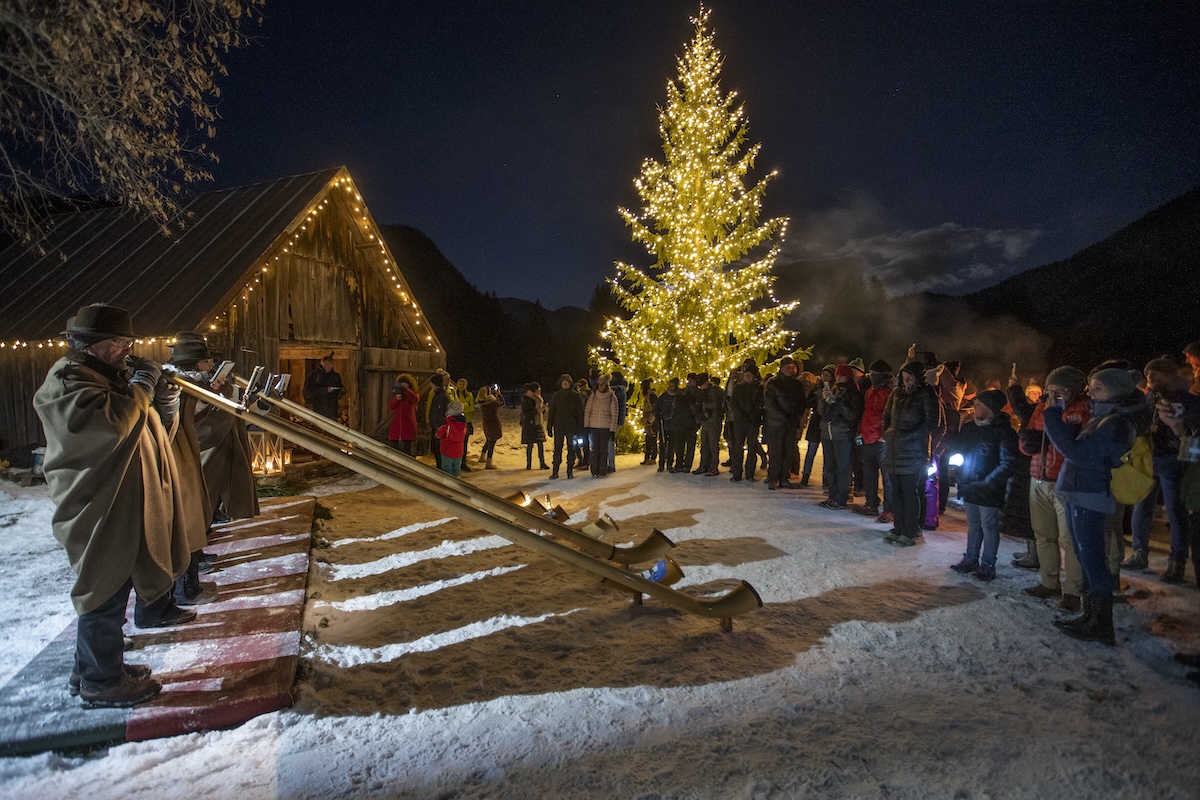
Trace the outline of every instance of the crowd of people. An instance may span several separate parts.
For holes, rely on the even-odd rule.
[[[887,361],[831,363],[814,374],[790,356],[780,359],[771,375],[748,359],[724,382],[703,372],[666,380],[659,394],[652,380],[642,379],[632,393],[623,374],[561,375],[547,402],[538,383],[526,384],[520,398],[520,437],[527,471],[536,468],[570,480],[584,466],[599,479],[616,469],[615,438],[632,410],[644,435],[643,465],[668,473],[715,478],[728,466],[730,482],[752,484],[761,472],[768,491],[788,491],[812,484],[817,448],[822,452],[821,507],[832,512],[851,510],[890,526],[883,541],[901,547],[916,546],[945,510],[953,479],[967,518],[966,548],[954,571],[994,581],[1001,529],[1024,521],[1034,539],[1014,565],[1039,570],[1039,582],[1023,591],[1079,614],[1055,622],[1070,637],[1113,644],[1112,609],[1121,570],[1148,570],[1150,531],[1159,504],[1164,505],[1171,543],[1162,581],[1182,583],[1189,555],[1200,584],[1200,352],[1200,341],[1183,348],[1185,366],[1170,357],[1155,358],[1138,371],[1122,361],[1104,362],[1088,372],[1062,365],[1046,375],[1043,386],[1019,382],[1015,365],[1006,391],[998,380],[978,389],[964,378],[961,366],[914,344],[896,372]],[[214,560],[203,550],[215,522],[259,513],[245,423],[183,392],[164,372],[213,392],[227,391],[203,335],[189,331],[176,334],[170,360],[163,366],[133,355],[133,321],[124,309],[97,303],[80,309],[63,331],[71,346],[50,370],[33,401],[47,438],[43,467],[55,508],[52,526],[78,577],[71,593],[78,617],[74,665],[67,684],[87,708],[136,706],[161,690],[147,666],[125,663],[123,627],[129,595],[135,593],[134,626],[143,629],[188,624],[197,614],[186,607],[216,600],[215,587],[200,580]],[[397,450],[415,456],[427,445],[438,467],[453,476],[470,469],[467,449],[478,415],[484,440],[476,463],[492,470],[505,400],[497,385],[470,391],[467,381],[438,370],[423,386],[410,374],[401,374],[392,387],[388,439]],[[304,395],[322,413],[334,417],[344,388],[328,358],[306,380]]]
[[[521,443],[526,447],[526,469],[547,469],[553,479],[586,466],[598,478],[615,470],[614,438],[630,411],[637,414],[644,439],[643,465],[657,465],[657,472],[716,477],[727,466],[732,483],[762,481],[772,491],[799,489],[820,480],[824,510],[857,512],[889,527],[882,540],[901,548],[923,543],[923,532],[937,528],[954,486],[968,522],[965,552],[952,569],[985,582],[994,580],[1001,532],[1030,538],[1028,549],[1013,560],[1015,566],[1038,571],[1038,582],[1024,590],[1031,597],[1057,601],[1062,611],[1078,614],[1058,621],[1063,631],[1077,638],[1113,643],[1112,604],[1122,570],[1147,570],[1151,523],[1160,504],[1165,507],[1171,545],[1162,581],[1183,582],[1189,552],[1200,584],[1200,359],[1200,342],[1184,348],[1184,365],[1169,357],[1156,358],[1139,371],[1123,361],[1108,361],[1086,372],[1069,365],[1051,370],[1042,383],[1019,381],[1015,364],[1007,386],[995,379],[979,387],[968,381],[961,364],[914,344],[897,371],[885,360],[828,364],[815,374],[791,357],[783,357],[768,377],[752,359],[721,380],[704,372],[668,379],[658,392],[652,380],[642,380],[630,399],[626,380],[618,371],[575,380],[564,373],[547,403],[537,383],[526,384],[521,402]],[[1129,468],[1145,483],[1130,502],[1113,482],[1127,480]],[[442,419],[436,377],[426,401],[431,421]],[[494,416],[494,436],[489,432],[481,459],[488,461],[500,432]],[[503,405],[495,388],[484,388],[476,401]],[[1130,462],[1140,438],[1149,454],[1142,465]],[[553,440],[552,463],[547,465],[543,443]],[[822,455],[822,475],[812,476],[818,450]],[[729,457],[721,462],[723,440]]]

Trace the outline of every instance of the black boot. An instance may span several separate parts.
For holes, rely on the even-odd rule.
[[[150,604],[144,604],[139,601],[135,603],[134,623],[137,628],[142,629],[168,627],[187,623],[193,621],[196,617],[196,612],[189,610],[181,609],[174,600],[173,592],[169,591],[162,597]]]
[[[802,487],[806,487],[809,485],[810,477],[810,473],[804,473],[801,477],[800,484],[798,484]]]
[[[1183,582],[1185,573],[1185,561],[1181,560],[1169,560],[1167,568],[1161,575],[1161,580],[1166,583],[1179,583]]]
[[[1093,615],[1092,595],[1087,591],[1083,590],[1080,596],[1082,613],[1074,617],[1065,617],[1057,619],[1053,622],[1056,626],[1065,632],[1081,628],[1089,623]]]
[[[1090,597],[1092,616],[1082,626],[1070,628],[1063,628],[1064,632],[1071,637],[1084,641],[1095,641],[1110,645],[1115,645],[1115,637],[1112,618],[1113,600],[1112,595]]]

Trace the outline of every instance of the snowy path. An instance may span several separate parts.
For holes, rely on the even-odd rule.
[[[985,585],[947,570],[961,552],[963,535],[950,529],[928,534],[922,547],[896,550],[881,543],[882,529],[857,516],[817,509],[815,491],[792,497],[720,478],[657,475],[627,457],[607,480],[546,481],[543,474],[504,469],[469,478],[494,490],[530,486],[551,491],[578,520],[606,510],[631,534],[656,524],[675,540],[688,585],[720,587],[743,577],[759,590],[767,607],[736,621],[733,634],[652,604],[633,610],[622,596],[513,546],[496,545],[480,532],[363,481],[343,480],[321,500],[334,511],[323,534],[333,546],[316,552],[305,629],[311,648],[294,709],[261,717],[238,729],[120,746],[85,757],[50,755],[0,761],[0,797],[159,798],[165,789],[185,787],[189,798],[463,797],[682,798],[736,797],[1195,798],[1200,776],[1194,742],[1200,715],[1200,692],[1171,658],[1172,644],[1147,632],[1151,626],[1197,626],[1200,598],[1194,587],[1166,588],[1153,579],[1135,579],[1143,599],[1118,609],[1118,648],[1074,642],[1053,630],[1054,607],[1023,596],[1032,574],[1007,567],[1015,543],[1002,542],[999,581]],[[70,618],[65,561],[49,533],[44,492],[5,487],[0,498],[0,548],[5,618],[0,676],[9,676]],[[502,466],[516,466],[515,449],[507,449]]]

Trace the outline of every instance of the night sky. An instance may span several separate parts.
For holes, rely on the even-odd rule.
[[[710,23],[726,60],[722,88],[737,91],[748,112],[751,141],[764,144],[755,175],[778,169],[764,212],[793,219],[783,263],[835,258],[855,260],[897,293],[920,289],[963,292],[1025,268],[1067,257],[1200,182],[1200,3],[770,2],[715,0]],[[378,222],[417,226],[481,290],[559,305],[583,305],[617,259],[645,265],[649,257],[630,240],[615,208],[638,203],[632,183],[645,157],[661,157],[656,110],[691,32],[696,2],[328,2],[324,0],[270,0],[257,43],[228,56],[230,74],[222,83],[215,175],[218,188],[347,165]]]

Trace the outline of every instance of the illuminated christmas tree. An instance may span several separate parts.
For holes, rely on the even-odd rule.
[[[775,278],[771,273],[788,220],[782,216],[759,223],[762,198],[774,171],[747,189],[747,175],[753,167],[761,145],[745,148],[748,129],[743,107],[735,104],[736,92],[722,95],[719,85],[722,58],[706,28],[709,13],[704,10],[693,21],[696,33],[679,62],[678,80],[668,82],[667,101],[659,116],[665,163],[647,158],[635,183],[643,208],[641,215],[622,207],[618,211],[632,229],[632,240],[643,243],[657,262],[647,269],[617,262],[617,278],[609,282],[617,302],[632,315],[627,319],[608,317],[602,336],[612,352],[593,351],[594,359],[615,361],[629,376],[663,378],[704,371],[722,378],[749,356],[760,362],[790,344],[793,333],[783,328],[783,317],[796,303],[779,303],[770,291]],[[739,260],[760,247],[769,247],[764,256],[745,265]]]

